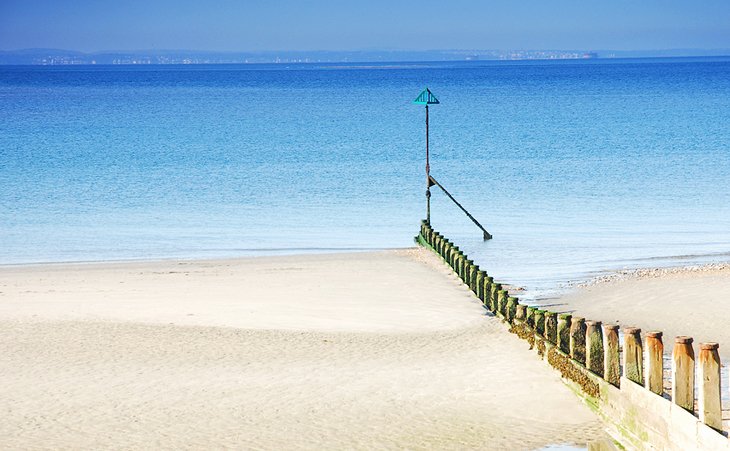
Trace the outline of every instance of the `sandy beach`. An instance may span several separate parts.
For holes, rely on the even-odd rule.
[[[709,265],[696,267],[661,269],[649,269],[624,273],[602,278],[578,288],[554,301],[546,301],[557,310],[570,311],[587,318],[620,325],[640,327],[643,331],[658,330],[664,332],[665,349],[671,349],[675,337],[681,335],[693,336],[696,344],[702,342],[719,342],[721,358],[730,363],[730,267],[726,265]]]
[[[316,255],[209,261],[177,261],[0,267],[0,339],[4,353],[0,362],[0,440],[6,448],[170,448],[341,449],[345,448],[536,449],[549,444],[583,444],[602,435],[602,426],[559,380],[559,376],[493,317],[486,316],[479,303],[432,253],[419,249],[367,253]]]

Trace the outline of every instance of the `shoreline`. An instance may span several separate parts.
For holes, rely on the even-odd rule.
[[[675,336],[692,336],[697,347],[700,342],[716,342],[720,344],[719,353],[726,362],[730,359],[730,330],[726,326],[730,320],[730,263],[711,263],[702,265],[694,265],[660,268],[645,268],[618,271],[575,285],[562,295],[539,301],[543,305],[551,305],[559,309],[592,320],[601,321],[605,324],[617,324],[623,327],[640,327],[643,332],[660,331],[664,333],[665,353],[672,351]]]
[[[730,270],[730,261],[726,262],[717,262],[701,264],[684,265],[661,267],[648,267],[616,270],[607,270],[604,274],[592,277],[590,280],[583,282],[576,282],[567,286],[568,289],[578,289],[591,287],[609,283],[613,283],[630,280],[639,280],[657,278],[668,276],[680,276],[698,274],[713,272],[722,272]]]
[[[356,254],[363,253],[406,250],[416,248],[412,247],[370,248],[313,248],[291,249],[265,249],[252,254],[243,254],[235,256],[212,256],[208,257],[196,256],[155,256],[147,258],[138,257],[114,259],[84,260],[68,260],[50,261],[7,263],[0,262],[0,269],[18,267],[34,267],[72,265],[83,265],[127,263],[148,263],[178,261],[185,262],[194,262],[240,260],[274,257],[286,257],[331,254]]]

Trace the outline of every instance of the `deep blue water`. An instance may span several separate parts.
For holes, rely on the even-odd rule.
[[[539,296],[565,282],[606,270],[628,267],[673,265],[730,259],[730,58],[708,59],[601,60],[544,62],[439,63],[374,65],[309,65],[0,67],[0,263],[16,263],[181,257],[213,257],[346,249],[370,249],[410,246],[424,215],[424,110],[410,102],[428,85],[442,102],[431,108],[432,172],[495,236],[483,243],[479,232],[443,195],[434,189],[432,223],[498,279],[528,287],[528,296]]]

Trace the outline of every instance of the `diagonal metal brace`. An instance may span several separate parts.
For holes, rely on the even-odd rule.
[[[439,187],[468,217],[483,233],[483,238],[485,241],[493,238],[491,234],[460,204],[444,187],[431,176],[429,174],[429,187],[434,185]]]

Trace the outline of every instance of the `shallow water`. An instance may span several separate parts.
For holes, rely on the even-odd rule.
[[[0,67],[0,263],[16,263],[176,257],[213,257],[338,250],[359,250],[410,246],[424,215],[424,111],[410,102],[427,84],[443,103],[431,108],[432,175],[449,189],[495,237],[484,243],[478,230],[434,187],[432,223],[500,281],[525,286],[524,298],[548,297],[564,283],[610,269],[730,261],[730,58],[538,62],[431,63],[378,66],[276,65],[108,67]]]

